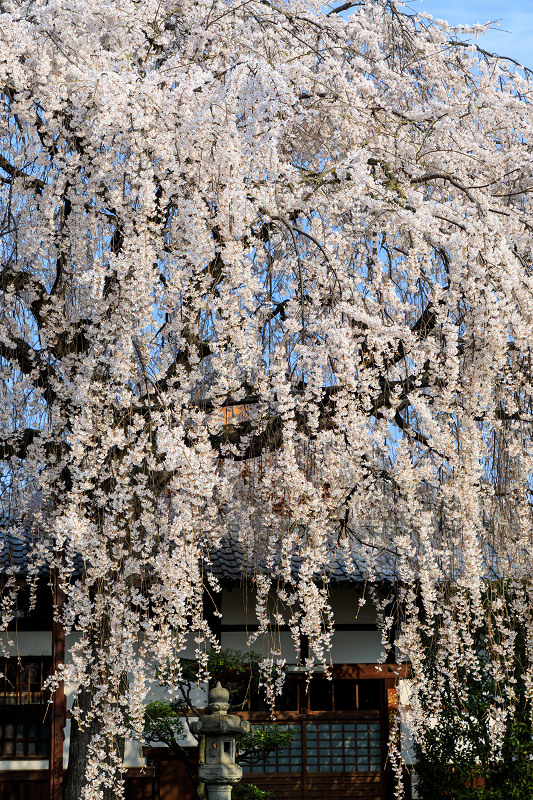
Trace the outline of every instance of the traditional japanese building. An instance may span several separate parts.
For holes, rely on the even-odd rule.
[[[259,622],[255,614],[254,584],[239,544],[229,539],[223,550],[211,554],[210,566],[222,590],[206,599],[205,610],[222,647],[247,652],[249,636],[257,634],[251,649],[268,657],[274,649],[287,661],[285,688],[277,702],[275,724],[295,731],[290,745],[256,764],[244,765],[243,781],[274,792],[275,800],[322,800],[332,791],[338,800],[391,800],[394,796],[393,776],[387,758],[388,733],[396,712],[399,669],[394,663],[394,649],[386,664],[380,664],[382,638],[367,581],[368,567],[362,554],[360,567],[336,554],[329,565],[330,600],[336,625],[331,650],[331,680],[317,669],[310,681],[299,660],[288,625],[281,623],[258,634]],[[28,543],[5,534],[0,565],[4,575],[11,569],[21,586],[15,617],[8,635],[12,642],[2,657],[0,685],[0,800],[60,800],[62,773],[68,759],[69,700],[60,689],[50,705],[43,684],[55,665],[68,657],[69,643],[52,619],[53,580],[43,575],[34,611],[28,613],[28,593],[25,587]],[[184,769],[166,746],[146,748],[142,758],[138,744],[132,742],[126,747],[127,800],[192,800],[193,794]],[[251,692],[239,714],[255,727],[272,724],[271,711],[260,692]],[[384,596],[393,584],[393,567],[383,559],[372,567],[374,591]],[[306,657],[307,642],[299,641],[299,658]]]

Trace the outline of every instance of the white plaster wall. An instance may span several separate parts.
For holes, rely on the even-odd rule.
[[[140,767],[144,765],[139,741],[128,739],[125,746],[124,767]],[[151,682],[148,687],[148,693],[145,702],[146,704],[159,700],[166,700],[170,699],[169,693],[155,682]],[[191,696],[194,704],[200,708],[207,706],[207,684],[202,683],[193,689]],[[66,721],[63,754],[63,764],[65,769],[68,764],[71,721]],[[184,746],[193,746],[197,743],[188,731],[179,741]],[[67,706],[71,709],[77,687],[70,686],[67,691]],[[162,743],[154,743],[155,746],[166,746]]]
[[[65,638],[65,663],[67,664],[71,662],[71,650],[74,644],[80,639],[80,635],[76,633],[74,634],[68,634]],[[67,708],[71,710],[78,688],[78,684],[70,684],[65,687],[65,692],[67,700]]]
[[[52,652],[52,635],[50,631],[16,631],[0,634],[0,648],[4,648],[8,656],[50,656]]]
[[[197,651],[198,645],[195,640],[198,636],[198,631],[193,631],[188,637],[184,648],[180,650],[175,652],[175,657],[176,661],[181,658],[186,659],[195,659],[197,656]]]
[[[368,595],[364,593],[363,588],[355,587],[344,588],[340,587],[331,587],[329,597],[335,621],[340,624],[376,624],[376,610]],[[236,587],[230,591],[226,589],[222,593],[221,607],[222,615],[222,624],[239,624],[258,625],[258,620],[255,612],[256,592],[252,589],[247,590],[243,587]],[[281,605],[275,609],[288,621],[289,614]],[[359,605],[359,601],[363,597],[365,601],[363,605]]]
[[[221,598],[222,625],[227,624],[240,624],[257,625],[259,621],[256,615],[256,600],[257,592],[251,587],[236,587],[232,589],[224,589]],[[277,601],[275,596],[268,600],[267,612],[270,616],[274,613],[280,616],[282,620],[281,624],[288,624],[291,614],[289,608],[284,605],[281,601]]]
[[[134,740],[128,739],[125,744],[123,765],[125,768],[142,766],[143,762],[140,744]]]
[[[402,756],[407,767],[411,774],[412,786],[412,794],[413,800],[418,799],[418,794],[416,788],[417,778],[415,768],[415,759],[413,745],[413,740],[408,728],[402,723]],[[408,705],[410,698],[410,679],[400,679],[398,690],[400,705]]]
[[[333,663],[375,663],[379,661],[382,652],[381,637],[379,631],[355,631],[351,632],[337,631],[333,636],[330,656]],[[261,634],[251,645],[247,644],[248,636],[247,632],[222,632],[222,647],[238,650],[245,653],[252,650],[265,657],[272,657],[272,651],[279,652],[288,664],[295,663],[297,655],[291,633],[283,631],[284,632]]]
[[[245,632],[222,632],[221,641],[222,647],[237,650],[247,654],[250,650],[259,654],[266,658],[275,657],[279,655],[289,663],[296,663],[296,651],[290,632],[283,631],[281,632],[270,632],[259,635],[255,641],[248,645],[248,636],[250,635]]]
[[[415,762],[413,749],[414,745],[412,737],[408,728],[402,723],[402,757],[406,765],[410,767],[414,766]]]
[[[47,770],[49,767],[49,760],[8,760],[0,759],[0,769],[7,771],[40,770]]]
[[[69,750],[70,736],[70,731],[71,723],[70,719],[66,719],[66,724],[64,730],[63,755],[63,766],[65,770],[68,765]]]
[[[332,642],[331,659],[334,663],[377,663],[382,655],[381,636],[379,631],[356,631],[338,631],[334,633]],[[266,657],[270,657],[273,651],[282,655],[288,663],[294,663],[296,659],[296,651],[290,632],[269,632],[261,635],[248,646],[249,633],[223,631],[221,639],[222,647],[247,652],[251,649]],[[359,624],[372,625],[376,623],[376,609],[368,598],[364,606],[359,606],[358,601],[362,594],[360,588],[332,588],[331,593],[331,603],[335,622],[339,624]],[[224,591],[222,597],[222,624],[257,625],[253,597],[240,588],[232,591]]]
[[[128,740],[125,746],[124,767],[139,767],[144,766],[139,742],[132,740]],[[152,680],[148,685],[148,692],[145,702],[147,704],[156,700],[171,698],[167,691]],[[206,684],[200,684],[192,691],[192,697],[194,704],[201,708],[207,706],[207,691]],[[67,720],[66,724],[63,751],[63,762],[65,769],[68,764],[71,722]],[[67,708],[71,709],[77,692],[78,686],[73,683],[66,687]],[[196,645],[192,634],[187,648],[178,655],[183,658],[194,658]],[[69,663],[72,645],[79,639],[79,634],[71,634],[66,637],[66,662]],[[188,734],[179,741],[185,746],[194,745],[196,741]],[[159,746],[165,746],[161,742]]]
[[[124,761],[124,767],[139,767],[143,766],[143,761],[139,742],[131,739],[128,739],[125,744]],[[66,769],[68,765],[70,734],[71,722],[68,718],[65,728],[65,736],[63,754],[63,767]],[[46,767],[48,766],[48,762],[46,762]]]
[[[142,756],[140,743],[135,740],[131,739],[126,741],[124,759],[124,767],[140,767],[144,765],[144,761]],[[191,692],[191,698],[194,705],[200,708],[204,708],[207,704],[207,700],[208,688],[206,683],[201,683]],[[150,684],[148,694],[145,700],[146,704],[159,700],[170,700],[170,695],[166,690],[154,682]],[[183,746],[196,746],[197,742],[188,730],[187,725],[184,723],[184,735],[177,740]],[[152,742],[151,746],[163,747],[166,745],[162,742]],[[190,718],[190,721],[197,718]]]
[[[359,631],[339,631],[335,632],[332,639],[331,656],[332,663],[375,663],[379,661],[382,653],[381,634],[377,631]]]

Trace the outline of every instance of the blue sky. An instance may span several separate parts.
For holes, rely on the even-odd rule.
[[[479,41],[479,45],[492,52],[513,57],[525,66],[533,68],[533,0],[482,0],[407,0],[406,5],[426,12],[437,18],[443,19],[453,24],[462,23],[466,24],[491,21],[499,21],[499,30],[492,31]]]

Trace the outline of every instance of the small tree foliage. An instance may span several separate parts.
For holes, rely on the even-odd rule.
[[[177,748],[179,740],[183,739],[186,733],[184,717],[188,710],[183,700],[173,700],[169,702],[159,700],[148,703],[145,713],[145,724],[143,732],[144,739],[147,743],[162,742],[173,749]]]
[[[232,788],[232,800],[273,800],[274,796],[273,793],[267,790],[262,790],[255,786],[256,785],[238,785]]]
[[[294,733],[291,729],[287,730],[282,730],[277,726],[271,725],[269,726],[262,726],[258,729],[253,729],[247,734],[243,734],[238,737],[237,742],[238,751],[237,758],[237,763],[248,762],[256,762],[279,750],[288,746],[294,737]]]
[[[196,762],[198,753],[191,754],[191,749],[183,744],[184,737],[187,733],[198,739],[192,732],[188,723],[191,714],[204,714],[206,709],[197,709],[192,702],[192,690],[198,687],[198,662],[191,661],[182,665],[180,696],[169,701],[158,700],[148,704],[145,711],[143,738],[148,743],[164,742],[184,764],[192,784],[199,798],[205,797],[204,786],[198,781]],[[242,698],[249,694],[252,688],[257,690],[260,678],[259,665],[262,657],[253,652],[246,654],[230,649],[220,650],[210,650],[207,654],[207,664],[213,680],[231,677],[233,692],[241,701],[234,709],[238,709],[243,705]],[[295,734],[290,730],[283,730],[273,724],[253,729],[248,733],[241,733],[236,738],[237,753],[236,758],[237,763],[258,761],[289,745]],[[243,793],[232,794],[245,800],[263,797],[268,800],[269,793],[262,793],[256,786],[242,788]],[[200,761],[203,756],[200,748]]]

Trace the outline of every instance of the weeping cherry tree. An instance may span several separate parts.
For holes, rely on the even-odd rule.
[[[77,634],[69,661],[55,678],[78,687],[65,799],[95,800],[120,794],[121,745],[131,725],[141,735],[147,682],[154,672],[167,676],[192,637],[200,662],[214,641],[203,611],[203,587],[218,588],[209,568],[211,555],[231,536],[256,574],[258,616],[266,626],[273,599],[287,608],[295,641],[307,634],[312,661],[326,662],[333,621],[327,601],[327,565],[333,553],[368,565],[369,579],[381,557],[395,566],[403,625],[397,647],[413,667],[408,720],[422,743],[428,723],[425,640],[436,641],[440,668],[452,685],[465,668],[491,670],[491,745],[497,758],[516,693],[505,667],[513,658],[513,613],[531,628],[532,435],[533,241],[532,83],[528,70],[485,51],[475,40],[483,28],[452,28],[391,0],[362,0],[325,8],[312,0],[67,0],[2,0],[0,159],[0,447],[2,495],[14,538],[34,533],[28,581],[35,585],[44,570],[53,570],[66,599],[57,612],[66,631]],[[493,615],[481,665],[476,648],[491,575],[507,581],[506,600]],[[12,616],[18,583],[13,571],[3,587],[4,626]],[[523,676],[529,698],[533,693],[533,653],[529,644]],[[275,650],[265,662],[265,675],[283,664]],[[435,719],[441,702],[437,685],[432,702]]]

